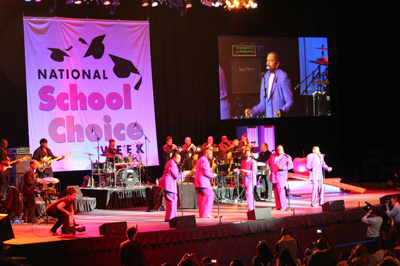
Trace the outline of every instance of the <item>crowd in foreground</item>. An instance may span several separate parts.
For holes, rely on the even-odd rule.
[[[260,240],[255,249],[255,255],[252,259],[252,266],[266,266],[270,265],[283,266],[344,266],[348,265],[367,266],[400,266],[400,205],[397,197],[392,197],[390,201],[386,202],[386,215],[389,219],[390,225],[386,233],[382,230],[383,220],[376,208],[370,208],[361,221],[367,225],[366,238],[363,244],[355,245],[350,253],[342,252],[337,260],[336,255],[336,250],[323,230],[318,230],[321,237],[315,242],[309,242],[301,251],[293,231],[289,228],[281,228],[281,238],[275,243],[273,252],[270,250],[266,241]],[[133,265],[142,266],[146,265],[142,246],[135,240],[137,233],[136,228],[132,227],[127,230],[128,240],[121,244],[120,251],[121,261],[123,265]],[[223,264],[233,266],[240,266],[245,264],[239,259],[233,259],[230,263],[225,261],[221,262],[217,259],[213,259],[206,257],[200,259],[193,253],[185,253],[177,266],[207,266]],[[165,263],[161,266],[169,266],[169,263]]]

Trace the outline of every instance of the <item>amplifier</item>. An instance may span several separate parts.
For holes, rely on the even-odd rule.
[[[8,150],[10,154],[30,154],[30,150],[29,147],[18,147],[16,148],[9,148]]]

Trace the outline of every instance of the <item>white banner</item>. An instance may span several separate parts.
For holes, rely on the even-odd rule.
[[[48,146],[57,157],[71,151],[73,155],[51,165],[54,171],[84,170],[90,168],[89,152],[92,159],[97,160],[97,135],[99,139],[100,154],[104,153],[110,138],[115,139],[117,149],[126,156],[130,153],[141,157],[142,163],[146,165],[146,149],[148,153],[147,166],[158,165],[158,157],[151,69],[149,23],[140,21],[117,21],[61,18],[40,18],[24,17],[24,28],[28,109],[29,139],[31,152],[38,148],[40,139],[45,137],[48,141]],[[148,137],[147,150],[143,133]]]

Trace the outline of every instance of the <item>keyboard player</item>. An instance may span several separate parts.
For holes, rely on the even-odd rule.
[[[271,153],[268,149],[268,147],[267,143],[262,143],[261,148],[258,159],[258,170],[259,168],[258,174],[258,178],[262,180],[263,187],[265,192],[264,197],[267,201],[273,201],[272,184],[269,179],[270,175],[270,170],[266,170],[265,168],[265,164],[271,155]],[[257,191],[257,197],[260,199],[262,195],[260,195],[260,191]]]

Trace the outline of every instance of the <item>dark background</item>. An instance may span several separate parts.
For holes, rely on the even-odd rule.
[[[212,135],[218,143],[222,134],[234,140],[236,126],[253,125],[275,125],[276,143],[284,145],[286,152],[294,157],[309,153],[313,145],[319,145],[323,153],[327,153],[326,160],[334,169],[330,176],[339,176],[348,181],[379,181],[381,175],[399,171],[400,158],[398,130],[400,109],[398,105],[399,93],[397,78],[399,53],[398,40],[399,30],[398,2],[392,1],[352,1],[260,0],[258,9],[228,11],[206,7],[193,0],[193,8],[182,17],[177,10],[164,7],[142,9],[140,0],[123,0],[113,16],[105,7],[96,5],[68,6],[61,3],[53,14],[48,11],[48,1],[28,3],[12,0],[2,0],[0,4],[0,86],[1,90],[0,137],[8,139],[9,147],[28,146],[28,136],[22,16],[47,16],[134,20],[144,20],[149,19],[153,73],[156,123],[161,162],[161,147],[165,142],[166,136],[172,136],[176,145],[182,145],[186,136],[191,136],[194,143],[199,144],[206,141],[207,136]],[[252,120],[219,120],[218,38],[220,34],[293,37],[302,36],[329,36],[330,62],[332,117]],[[85,172],[68,172],[54,174],[64,180],[64,184],[80,183]],[[152,167],[151,174],[155,179],[162,175],[162,167]]]

